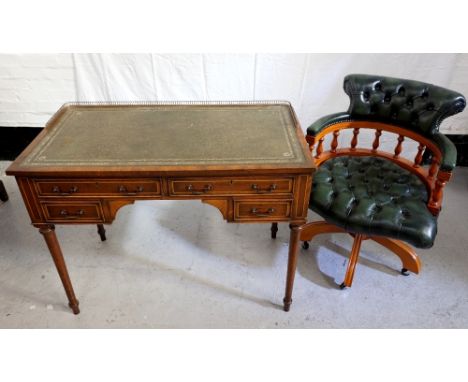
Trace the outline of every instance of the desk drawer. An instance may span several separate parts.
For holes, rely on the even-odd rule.
[[[247,220],[269,220],[274,221],[289,220],[291,213],[291,205],[292,201],[288,200],[272,200],[252,201],[241,200],[237,201],[234,201],[234,220],[240,221]]]
[[[222,179],[218,178],[194,178],[190,179],[169,179],[169,191],[170,195],[178,195],[182,196],[193,195],[225,195],[248,194],[256,195],[257,194],[285,194],[292,193],[293,185],[293,178],[264,178],[242,179],[226,178]]]
[[[65,202],[41,202],[42,208],[47,221],[56,222],[102,222],[104,221],[102,209],[100,202],[85,202],[81,203]]]
[[[40,196],[88,196],[140,196],[152,196],[161,194],[160,184],[159,180],[101,180],[97,181],[83,180],[70,181],[54,180],[36,180],[35,183],[37,191]]]

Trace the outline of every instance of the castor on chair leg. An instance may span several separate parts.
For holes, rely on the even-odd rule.
[[[341,284],[340,284],[339,288],[342,290],[346,288],[346,286],[344,282]]]
[[[400,272],[401,274],[405,276],[409,276],[410,274],[408,270],[409,269],[403,268],[402,268]]]

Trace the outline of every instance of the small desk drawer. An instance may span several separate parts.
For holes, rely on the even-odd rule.
[[[113,196],[147,196],[160,195],[161,193],[159,180],[102,180],[98,181],[80,180],[73,181],[51,180],[36,180],[35,182],[38,193],[41,196],[94,196],[104,196],[108,195]]]
[[[249,179],[225,179],[195,178],[193,179],[175,179],[169,180],[169,193],[172,195],[223,195],[246,194],[286,194],[292,192],[293,182],[293,178]]]
[[[103,214],[100,202],[86,202],[80,203],[56,202],[58,203],[50,202],[43,202],[41,205],[47,221],[56,222],[104,222]]]
[[[291,214],[291,200],[271,200],[253,201],[239,200],[234,202],[234,220],[240,221],[243,220],[269,220],[273,221],[284,220],[288,220]]]

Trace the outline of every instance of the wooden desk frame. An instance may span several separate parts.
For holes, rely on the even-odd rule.
[[[75,315],[80,312],[79,307],[60,246],[54,230],[55,224],[97,224],[100,237],[105,240],[104,224],[111,224],[120,208],[140,200],[190,200],[197,199],[218,209],[226,221],[238,223],[272,223],[272,237],[276,236],[276,222],[290,222],[291,229],[287,280],[284,301],[284,311],[290,310],[296,256],[290,255],[297,251],[299,240],[299,227],[306,222],[312,175],[315,169],[307,144],[292,107],[289,107],[293,116],[297,138],[306,157],[306,163],[285,165],[264,164],[242,165],[235,164],[223,165],[143,166],[126,166],[112,169],[107,166],[75,167],[71,170],[67,166],[53,168],[24,166],[22,162],[48,133],[48,125],[7,170],[7,174],[15,176],[33,225],[44,237],[64,287],[70,307]]]

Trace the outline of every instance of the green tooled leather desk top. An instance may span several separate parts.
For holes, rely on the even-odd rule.
[[[109,105],[75,104],[65,105],[48,123],[47,132],[24,160],[22,165],[31,166],[93,166],[227,164],[298,164],[305,163],[306,159],[296,134],[296,123],[291,106],[287,103],[260,103],[214,104],[173,104]]]

